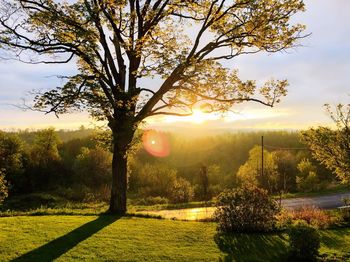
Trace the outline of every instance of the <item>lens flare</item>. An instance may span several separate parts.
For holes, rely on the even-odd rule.
[[[142,138],[142,142],[145,149],[148,153],[156,157],[165,157],[169,155],[170,151],[169,143],[167,137],[164,133],[153,130],[149,130],[145,131]]]

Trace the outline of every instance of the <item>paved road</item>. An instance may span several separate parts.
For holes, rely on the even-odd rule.
[[[312,197],[297,198],[285,199],[282,200],[282,204],[285,208],[290,209],[297,209],[303,206],[314,206],[323,209],[331,209],[339,207],[344,205],[343,198],[350,198],[350,192],[346,193],[345,193],[329,195],[324,196]]]
[[[304,206],[314,206],[323,209],[330,209],[339,207],[344,205],[342,198],[350,198],[350,192],[346,193],[336,194],[331,195],[314,197],[295,198],[287,199],[283,199],[282,202],[283,207],[291,210],[300,208]],[[209,218],[211,217],[215,210],[215,207],[208,207],[206,208],[194,208],[171,210],[149,211],[145,211],[139,212],[146,214],[159,215],[165,218],[170,219],[175,218],[181,220],[199,220]]]

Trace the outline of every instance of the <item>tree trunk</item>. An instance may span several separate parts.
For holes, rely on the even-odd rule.
[[[112,128],[113,136],[113,149],[112,172],[112,179],[111,194],[109,212],[116,214],[123,215],[126,213],[127,209],[126,205],[127,199],[126,193],[127,191],[127,151],[131,143],[133,136],[134,132],[132,126],[123,129],[119,128]]]

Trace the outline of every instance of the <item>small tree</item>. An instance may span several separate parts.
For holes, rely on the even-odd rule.
[[[249,152],[249,157],[245,164],[240,167],[237,173],[237,176],[241,182],[241,183],[246,184],[252,184],[258,186],[267,190],[271,192],[276,190],[278,182],[278,176],[277,167],[274,156],[268,151],[264,149],[264,176],[262,176],[261,167],[261,148],[258,146],[254,146]]]
[[[130,190],[136,193],[142,197],[159,197],[157,196],[169,198],[170,193],[170,189],[171,189],[177,176],[177,170],[171,169],[165,165],[157,164],[146,164],[134,169],[133,169],[130,175],[130,180],[129,187],[130,185]]]
[[[91,149],[83,147],[80,154],[76,158],[73,168],[79,180],[78,182],[92,188],[100,187],[105,185],[110,184],[111,172],[110,166],[112,161],[112,156],[110,152],[106,151],[99,147],[96,147]]]
[[[31,161],[33,165],[36,165],[46,169],[52,162],[60,160],[60,156],[58,150],[58,146],[60,142],[57,134],[53,128],[47,128],[49,129],[44,129],[37,132],[30,152],[31,156]]]
[[[26,180],[23,176],[23,158],[24,153],[23,148],[23,143],[18,136],[0,131],[0,169],[2,169],[2,174],[5,178],[12,186],[11,191],[16,191],[21,188],[25,183],[26,185]]]
[[[272,152],[274,161],[275,161],[277,167],[278,179],[277,188],[278,186],[278,191],[283,192],[288,192],[296,190],[296,178],[297,168],[296,166],[297,164],[295,155],[285,150],[280,150]]]
[[[5,175],[4,175],[2,170],[0,170],[0,204],[2,204],[3,200],[7,198],[8,194],[7,181],[5,179]]]
[[[207,200],[209,199],[209,184],[208,169],[205,165],[201,165],[199,173],[199,185],[201,190],[200,194],[202,198],[202,199]]]
[[[312,128],[302,133],[302,139],[310,148],[315,159],[316,159],[325,165],[328,169],[332,170],[341,181],[343,183],[350,184],[350,104],[346,106],[341,104],[339,104],[333,112],[328,104],[325,108],[336,125],[336,129],[332,129],[328,127],[324,127]]]
[[[194,192],[190,182],[185,179],[180,177],[175,180],[171,186],[169,190],[170,191],[169,198],[171,202],[176,203],[185,203],[191,201],[194,195]]]
[[[65,174],[65,170],[62,164],[60,154],[59,156],[58,146],[60,143],[59,137],[53,128],[47,128],[39,131],[35,133],[35,137],[32,145],[29,149],[27,162],[26,165],[25,175],[29,181],[28,180],[27,186],[27,190],[47,190],[49,186],[52,188],[56,187],[60,183],[61,183]]]
[[[302,159],[300,163],[296,166],[299,172],[296,179],[298,190],[305,191],[312,191],[317,189],[319,185],[319,180],[316,172],[317,170],[316,166],[315,166],[311,163],[309,159]]]
[[[217,208],[214,215],[218,222],[218,230],[223,233],[240,232],[259,232],[272,230],[276,221],[276,216],[279,211],[279,208],[275,200],[274,200],[268,195],[267,191],[254,186],[244,186],[244,187],[229,191],[225,191],[218,196],[216,204]]]

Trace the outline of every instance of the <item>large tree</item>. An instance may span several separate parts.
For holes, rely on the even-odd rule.
[[[226,111],[235,104],[247,101],[253,101],[272,107],[286,92],[287,80],[267,81],[259,88],[253,80],[244,81],[239,78],[236,70],[230,70],[224,66],[223,61],[233,59],[243,54],[254,54],[262,51],[275,52],[296,46],[305,26],[297,24],[291,25],[290,18],[305,7],[302,0],[154,0],[74,0],[67,1],[41,0],[1,0],[0,21],[0,46],[13,52],[18,59],[33,63],[60,63],[75,62],[77,66],[77,74],[64,77],[66,81],[64,85],[35,96],[35,109],[61,114],[76,110],[88,110],[93,117],[107,121],[113,135],[113,173],[110,207],[111,212],[126,213],[127,163],[127,152],[138,124],[147,117],[158,115],[172,115],[185,116],[191,114],[193,106],[202,106],[207,111]],[[145,83],[156,76],[158,81],[152,81],[152,88],[145,88]]]

